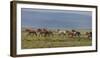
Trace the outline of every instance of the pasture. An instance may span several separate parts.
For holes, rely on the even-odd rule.
[[[83,46],[91,46],[92,44],[92,39],[87,38],[85,34],[83,33],[88,32],[92,31],[89,29],[88,29],[76,29],[81,32],[81,36],[79,37],[69,38],[68,35],[62,36],[61,36],[54,34],[54,36],[48,36],[46,37],[42,36],[28,35],[27,37],[27,32],[21,32],[21,48],[24,49],[28,49],[41,48],[50,48],[63,47],[70,47]]]

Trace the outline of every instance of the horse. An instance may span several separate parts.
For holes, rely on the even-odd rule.
[[[73,32],[69,31],[66,31],[66,32],[68,36],[68,38],[73,38],[74,36]]]
[[[40,29],[37,29],[37,33],[39,37],[43,35],[43,33],[42,29],[38,28]]]
[[[65,36],[66,35],[66,31],[64,30],[57,29],[57,32],[59,36]]]
[[[49,36],[54,36],[54,34],[52,30],[48,30],[49,34]]]
[[[29,35],[33,35],[37,36],[37,34],[35,30],[33,29],[26,29],[25,32],[28,32],[27,37]]]
[[[91,37],[92,39],[92,32],[86,32],[85,35],[88,36],[86,37],[90,39]]]
[[[66,31],[67,34],[68,32],[68,36],[69,38],[80,37],[81,33],[79,31],[73,30],[71,31]]]
[[[73,35],[73,36],[78,37],[80,37],[81,33],[79,31],[73,30],[72,29]]]
[[[53,36],[53,32],[50,30],[48,30],[44,28],[42,31],[44,35],[44,37],[51,36]]]
[[[79,31],[75,31],[74,34],[75,37],[80,37],[81,33]]]
[[[48,30],[44,28],[42,29],[37,29],[37,34],[40,36],[44,36],[45,37],[49,36],[53,36],[53,32],[50,30]]]

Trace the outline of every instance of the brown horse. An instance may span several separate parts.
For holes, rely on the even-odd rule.
[[[40,29],[37,29],[37,33],[39,37],[43,35],[43,33],[42,29],[38,28]]]
[[[49,36],[53,36],[53,32],[50,30],[48,30],[44,28],[42,29],[37,29],[37,34],[40,36],[44,36],[45,37]]]
[[[29,35],[33,35],[37,36],[37,34],[35,30],[33,29],[26,29],[25,32],[28,32],[27,37]]]
[[[86,32],[85,34],[87,38],[91,39],[92,37],[92,32]]]
[[[81,33],[79,31],[73,30],[71,31],[66,31],[66,33],[67,33],[69,38],[80,37]]]
[[[53,36],[53,32],[50,30],[48,30],[44,28],[43,31],[43,33],[45,37],[48,36]]]
[[[67,34],[69,38],[73,38],[74,36],[73,32],[69,31],[66,31]]]

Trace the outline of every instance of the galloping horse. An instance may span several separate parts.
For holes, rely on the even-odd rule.
[[[44,28],[42,29],[37,29],[37,34],[40,36],[44,36],[45,37],[49,36],[53,36],[53,32],[50,30],[48,30]]]
[[[85,35],[88,36],[86,37],[90,39],[91,37],[92,39],[92,32],[86,32]]]
[[[69,38],[73,38],[74,35],[73,32],[70,31],[66,31],[67,34]]]
[[[78,37],[80,37],[81,33],[79,31],[73,30],[72,29],[73,35],[73,36]]]
[[[75,31],[77,32],[74,32],[74,36],[76,37],[80,37],[81,33],[79,31]]]
[[[59,36],[65,36],[66,35],[66,31],[64,30],[57,29],[57,32]]]
[[[40,29],[37,29],[37,32],[38,36],[42,36],[43,34],[43,33],[42,29],[38,28]]]
[[[48,36],[53,36],[53,32],[50,30],[48,30],[44,28],[43,29],[42,31],[45,37]]]
[[[73,30],[71,31],[66,31],[67,34],[68,32],[68,37],[72,38],[75,37],[80,37],[81,33],[79,31]]]
[[[33,29],[27,29],[24,31],[29,33],[26,35],[32,35],[30,34],[37,36],[37,34],[35,30]]]

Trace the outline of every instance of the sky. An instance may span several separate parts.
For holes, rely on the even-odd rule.
[[[28,27],[43,28],[92,28],[92,12],[90,11],[84,11],[76,10],[78,11],[72,10],[58,10],[54,9],[56,10],[50,9],[40,9],[26,8],[21,8],[21,23],[22,27]]]

